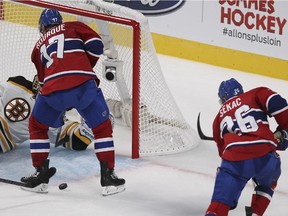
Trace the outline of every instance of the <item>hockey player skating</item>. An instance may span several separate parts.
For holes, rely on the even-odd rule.
[[[41,14],[39,21],[39,30],[42,36],[36,43],[32,53],[31,58],[37,70],[39,81],[42,85],[42,89],[36,100],[32,114],[29,120],[30,144],[30,148],[33,166],[37,169],[33,175],[27,177],[23,177],[21,181],[33,186],[32,191],[41,191],[46,190],[49,178],[53,173],[53,167],[49,168],[47,163],[43,163],[48,160],[50,145],[47,133],[49,126],[57,128],[63,125],[62,117],[65,111],[70,109],[75,108],[85,121],[87,125],[91,128],[95,138],[94,145],[96,156],[100,162],[101,176],[101,184],[104,188],[103,195],[116,193],[124,190],[125,180],[116,176],[114,172],[115,160],[115,156],[112,129],[109,117],[109,110],[101,90],[98,86],[99,81],[93,69],[102,53],[103,53],[103,44],[98,34],[86,25],[80,22],[62,22],[62,17],[58,11],[54,9],[45,9]]]
[[[206,212],[205,216],[224,216],[228,215],[229,210],[236,208],[241,193],[247,182],[252,178],[255,188],[255,192],[252,196],[251,206],[246,207],[246,216],[262,216],[267,208],[271,200],[281,172],[280,166],[281,166],[280,158],[275,150],[286,150],[288,143],[288,108],[287,101],[278,94],[268,88],[260,87],[251,90],[244,93],[241,84],[234,78],[221,82],[218,94],[222,105],[213,123],[213,138],[217,144],[219,155],[222,159],[221,165],[218,169],[217,175],[215,181],[214,190],[210,204]],[[268,116],[274,117],[278,125],[277,129],[274,134],[269,128]]]
[[[13,150],[16,146],[29,140],[28,122],[35,103],[35,97],[38,91],[39,86],[36,80],[32,82],[26,79],[22,76],[14,76],[16,77],[11,77],[6,81],[0,81],[0,123],[2,130],[0,130],[0,153],[5,153]],[[64,116],[65,123],[61,128],[61,130],[57,128],[49,128],[49,136],[50,142],[58,146],[60,145],[70,150],[84,150],[92,143],[94,139],[92,131],[83,123],[71,120]]]

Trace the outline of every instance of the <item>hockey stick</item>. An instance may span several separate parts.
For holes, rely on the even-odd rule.
[[[1,178],[0,177],[0,182],[3,183],[7,183],[8,184],[20,186],[25,187],[29,187],[26,183],[15,181],[7,179]]]
[[[29,188],[34,188],[36,183],[36,186],[40,184],[46,180],[49,180],[56,172],[56,168],[54,167],[50,167],[44,175],[39,178],[39,180],[33,182],[35,183],[27,183],[15,181],[7,179],[1,178],[0,177],[0,182],[18,186]],[[43,162],[46,163],[48,163],[47,167],[48,165],[49,167],[49,159],[47,159]]]
[[[202,131],[200,124],[200,113],[199,111],[197,122],[197,129],[199,136],[201,140],[208,140],[213,141],[214,140],[213,137],[209,137],[205,135]]]

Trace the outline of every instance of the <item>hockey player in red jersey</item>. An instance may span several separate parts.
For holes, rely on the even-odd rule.
[[[263,87],[259,87],[251,90],[244,93],[241,84],[234,78],[221,82],[218,94],[222,105],[213,123],[213,138],[217,144],[219,155],[222,159],[222,163],[218,169],[211,202],[206,212],[205,216],[224,216],[228,215],[229,210],[236,208],[241,193],[247,182],[252,178],[255,188],[255,192],[252,196],[251,206],[246,207],[246,216],[262,216],[267,208],[273,195],[279,177],[281,173],[281,165],[280,158],[275,150],[286,150],[288,143],[288,108],[287,101],[278,94],[270,89]],[[268,117],[274,117],[278,125],[274,134],[269,128]]]
[[[115,160],[115,156],[112,129],[109,117],[109,110],[101,90],[98,86],[99,81],[93,69],[103,52],[103,44],[99,35],[89,27],[83,23],[77,21],[71,22],[62,22],[62,17],[58,10],[54,9],[45,9],[41,14],[39,21],[39,30],[42,36],[36,43],[32,53],[31,58],[37,70],[37,74],[42,88],[36,100],[32,114],[29,120],[30,144],[30,148],[33,166],[37,169],[33,175],[27,177],[23,177],[21,181],[26,183],[33,187],[31,191],[47,191],[47,185],[51,176],[57,171],[54,167],[50,168],[47,159],[49,155],[50,145],[47,133],[49,126],[57,128],[63,126],[63,115],[68,109],[75,108],[85,121],[86,124],[91,128],[95,138],[94,145],[96,156],[100,162],[101,176],[101,185],[103,188],[103,195],[106,195],[123,191],[124,189],[125,180],[116,176],[114,172]]]

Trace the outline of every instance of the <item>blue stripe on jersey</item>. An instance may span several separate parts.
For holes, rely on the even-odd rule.
[[[94,144],[94,148],[95,150],[109,148],[113,148],[114,146],[114,144],[112,140],[108,141],[100,142],[95,142]]]
[[[83,45],[83,41],[78,39],[65,39],[64,48],[64,52],[79,51],[86,51],[90,54],[94,56],[99,57],[102,53],[103,55],[103,49],[104,47],[102,42],[101,39],[97,38],[94,38],[89,40]],[[50,56],[57,51],[57,43],[52,43],[54,44],[49,45],[47,49],[47,54]],[[44,60],[45,61],[47,62],[47,60],[42,57],[42,63],[45,64]]]
[[[278,94],[274,94],[268,99],[267,104],[267,109],[269,113],[273,116],[287,109],[288,108],[287,101],[279,95]]]
[[[262,122],[263,124],[267,124],[268,122],[267,115],[260,109],[251,109],[251,111],[246,114],[243,114],[242,117],[243,119],[248,116],[252,116],[255,120],[257,123]]]
[[[44,149],[48,149],[50,148],[50,144],[49,139],[46,143],[45,141],[46,140],[44,140],[37,142],[30,140],[30,149],[33,150],[31,149],[35,150]]]
[[[78,39],[65,39],[64,48],[64,53],[67,52],[76,51],[80,51],[84,52],[83,41]],[[51,57],[51,56],[54,52],[55,54],[57,50],[58,43],[52,43],[52,44],[48,46],[47,50],[47,54]],[[43,58],[42,61],[44,64]]]
[[[87,52],[91,55],[97,57],[99,57],[102,53],[103,55],[103,50],[104,46],[101,40],[102,39],[96,38],[92,38],[94,39],[91,39],[85,42],[84,47]]]
[[[84,52],[83,42],[80,40],[65,40],[64,51],[77,50],[77,49],[79,50],[83,50]]]
[[[51,58],[51,54],[55,52],[56,52],[57,48],[57,43],[53,43],[47,47],[47,53]]]
[[[41,59],[42,65],[44,65],[45,66],[48,61],[42,54],[41,52]]]

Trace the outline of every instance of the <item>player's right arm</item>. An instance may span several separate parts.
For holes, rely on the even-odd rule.
[[[100,36],[92,29],[88,26],[85,24],[81,22],[74,22],[75,28],[76,31],[83,41],[84,45],[84,50],[85,50],[90,61],[90,63],[93,69],[101,55],[103,54],[104,46]]]
[[[277,141],[278,143],[277,150],[286,150],[288,146],[288,104],[286,100],[277,93],[267,88],[259,88],[257,96],[257,99],[261,105],[268,115],[274,117],[277,123],[278,123],[278,127],[274,133],[274,137]]]
[[[270,116],[274,117],[280,128],[288,130],[288,104],[286,99],[285,99],[277,93],[268,88],[267,88],[261,87],[263,88],[258,88],[258,91],[256,95],[256,99],[264,111]]]

